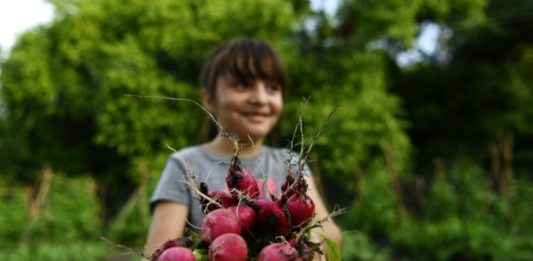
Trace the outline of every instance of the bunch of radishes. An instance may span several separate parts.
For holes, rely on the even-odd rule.
[[[208,190],[206,183],[200,183],[197,191],[200,195],[203,209],[206,214],[198,236],[176,239],[167,241],[150,257],[152,261],[195,260],[213,260],[257,260],[261,261],[274,260],[311,260],[315,254],[322,254],[317,243],[310,242],[308,238],[309,229],[318,225],[311,222],[314,216],[315,204],[306,194],[308,185],[300,172],[293,176],[290,170],[281,188],[281,196],[277,197],[263,189],[261,182],[255,179],[251,173],[240,166],[238,156],[234,156],[231,161],[226,178],[228,190]]]

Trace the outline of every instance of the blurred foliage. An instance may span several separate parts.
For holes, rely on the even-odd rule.
[[[533,78],[531,74],[533,39],[529,33],[532,26],[533,8],[533,1],[504,1],[494,0],[484,8],[485,21],[474,26],[461,26],[451,23],[443,23],[440,27],[451,35],[441,39],[440,49],[449,58],[443,59],[429,55],[425,61],[406,68],[396,67],[390,70],[393,81],[392,91],[402,97],[412,126],[408,131],[417,150],[416,157],[421,166],[418,172],[422,174],[430,167],[433,157],[441,157],[447,160],[466,158],[487,163],[497,154],[504,155],[503,143],[507,142],[511,143],[515,168],[530,171],[532,157],[531,144],[533,134],[530,122],[533,116],[533,112],[529,103],[532,97]],[[487,149],[490,145],[498,149]]]
[[[344,235],[343,260],[527,260],[533,253],[533,234],[528,224],[533,220],[532,208],[524,207],[533,197],[530,180],[518,180],[508,186],[513,192],[509,198],[504,197],[490,186],[490,180],[478,165],[463,163],[443,168],[435,172],[434,181],[414,189],[422,203],[421,211],[414,211],[406,204],[400,201],[404,196],[395,190],[386,171],[373,172],[360,181],[362,193],[342,220],[342,227],[347,230]]]
[[[50,0],[56,11],[54,21],[21,34],[9,55],[0,59],[0,214],[0,260],[113,260],[114,247],[99,236],[133,247],[142,246],[149,222],[148,198],[170,151],[197,143],[205,126],[205,114],[192,103],[167,101],[158,96],[198,100],[197,76],[207,52],[223,40],[239,36],[251,36],[270,41],[283,56],[291,76],[280,131],[269,139],[272,144],[287,145],[301,116],[306,147],[313,143],[314,135],[324,128],[315,143],[309,160],[317,179],[323,183],[328,203],[338,202],[348,212],[336,219],[345,232],[342,260],[525,260],[533,255],[533,214],[529,205],[533,198],[531,175],[533,135],[531,110],[533,54],[533,1],[507,0],[426,0],[342,1],[335,15],[312,10],[307,0],[191,1]],[[415,44],[426,24],[436,25],[440,31],[435,52],[426,52]],[[400,66],[396,58],[410,48],[418,48],[419,62]],[[44,201],[41,196],[47,171],[55,173]],[[152,97],[138,99],[127,94]]]
[[[1,185],[0,190],[1,202],[0,207],[3,214],[0,217],[0,246],[4,249],[12,246],[15,241],[14,239],[18,239],[21,235],[28,222],[29,205],[27,203],[27,192],[22,189],[11,189]]]
[[[50,261],[84,261],[88,260],[99,261],[109,260],[110,247],[101,243],[79,241],[78,241],[63,245],[54,242],[50,243],[47,242],[41,243],[37,249],[31,249],[26,247],[22,247],[6,252],[0,251],[0,258],[4,260],[31,261],[35,260]]]
[[[336,180],[347,189],[354,189],[354,183],[341,181],[347,178],[353,178],[354,172],[367,168],[374,160],[383,158],[384,150],[391,150],[393,154],[399,156],[396,162],[400,169],[409,157],[409,141],[404,132],[405,124],[399,117],[401,110],[398,98],[387,93],[383,72],[384,63],[382,58],[379,54],[371,53],[354,53],[353,56],[332,52],[331,56],[323,52],[314,54],[310,53],[305,55],[309,57],[324,55],[324,60],[311,61],[315,64],[304,63],[296,69],[299,81],[295,86],[302,86],[300,91],[296,96],[294,90],[291,94],[297,97],[309,97],[308,101],[298,100],[287,105],[285,115],[286,120],[281,123],[284,133],[292,133],[299,116],[302,115],[304,132],[309,136],[307,140],[309,146],[312,137],[323,125],[325,128],[314,145],[311,161],[317,160],[319,166],[315,166],[315,172],[324,174],[328,178]],[[323,66],[329,64],[338,68],[338,72],[330,74],[313,73],[319,62]],[[362,72],[360,74],[350,73],[350,70]],[[325,122],[331,112],[331,121]],[[347,75],[339,78],[338,74]],[[333,65],[339,63],[344,65]],[[334,144],[344,144],[339,146]]]
[[[382,261],[391,259],[390,255],[390,251],[379,248],[367,234],[357,230],[349,230],[343,232],[343,237],[342,260],[369,260]]]
[[[3,122],[3,129],[10,138],[2,140],[2,148],[11,152],[2,155],[2,162],[20,175],[17,179],[32,180],[32,172],[41,168],[43,163],[51,164],[55,169],[71,173],[91,172],[103,179],[123,179],[122,174],[131,172],[129,168],[136,157],[150,157],[155,154],[168,153],[165,144],[178,148],[195,143],[203,113],[191,103],[127,97],[128,94],[176,97],[197,100],[199,92],[196,81],[201,63],[208,51],[223,40],[236,35],[253,35],[260,38],[280,39],[297,17],[296,11],[286,1],[256,1],[251,5],[239,0],[223,3],[218,1],[204,2],[201,6],[195,1],[159,1],[155,2],[133,1],[125,6],[123,1],[55,1],[57,12],[56,18],[49,26],[37,28],[19,38],[9,57],[2,65],[2,103],[7,115]]]
[[[89,179],[81,177],[74,179],[69,179],[61,175],[53,175],[42,179],[39,188],[25,187],[13,187],[0,183],[0,195],[2,199],[0,210],[3,214],[0,219],[0,259],[5,260],[103,260],[112,252],[113,246],[104,242],[100,238],[104,232],[100,215],[100,204],[96,196],[95,183]]]

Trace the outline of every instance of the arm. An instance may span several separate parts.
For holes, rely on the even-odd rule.
[[[308,190],[307,195],[312,199],[315,204],[315,214],[316,212],[315,220],[321,220],[329,215],[329,213],[326,207],[317,190],[314,180],[311,178],[306,176],[306,181],[308,185]],[[340,247],[342,243],[342,233],[338,226],[335,224],[334,220],[330,217],[327,221],[322,224],[322,229],[318,228],[318,232],[337,243]]]
[[[169,201],[160,201],[155,205],[152,219],[148,234],[147,242],[144,251],[145,256],[149,257],[162,243],[170,239],[174,239],[183,235],[185,229],[188,212],[188,206],[184,204],[181,204]]]

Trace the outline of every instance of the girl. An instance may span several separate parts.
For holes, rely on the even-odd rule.
[[[263,179],[270,193],[281,195],[280,187],[287,174],[289,150],[273,148],[263,144],[265,138],[277,124],[283,108],[283,93],[286,83],[284,67],[279,57],[267,43],[253,39],[234,39],[221,45],[212,52],[204,66],[200,76],[200,83],[203,87],[202,96],[202,103],[226,131],[235,135],[243,145],[239,155],[244,169],[248,169],[259,179]],[[206,143],[186,148],[173,154],[168,161],[151,200],[153,215],[145,251],[148,256],[166,240],[182,236],[187,225],[201,227],[203,215],[198,197],[185,185],[189,171],[201,181],[207,182],[209,190],[227,188],[225,180],[230,160],[234,153],[233,143],[219,132],[215,138]],[[312,177],[306,176],[309,187],[308,194],[315,203],[316,218],[321,219],[327,216],[328,212],[318,193]],[[321,233],[341,245],[341,232],[333,220],[329,219],[323,225]]]

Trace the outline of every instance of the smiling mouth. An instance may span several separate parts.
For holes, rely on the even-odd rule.
[[[245,113],[244,116],[248,119],[253,122],[261,122],[268,118],[269,116],[269,114],[261,113]]]

